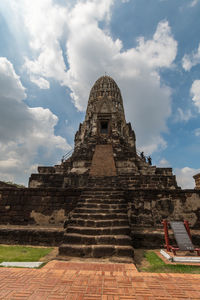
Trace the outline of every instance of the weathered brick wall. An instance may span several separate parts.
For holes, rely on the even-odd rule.
[[[25,188],[20,189],[6,188],[0,188],[0,224],[9,224],[24,225],[28,224],[47,225],[62,225],[67,218],[70,211],[75,207],[79,197],[81,191],[71,189],[63,190],[54,188],[44,189]]]
[[[50,173],[48,174],[44,173],[44,174],[39,173],[37,174],[31,174],[31,176],[29,179],[29,187],[32,188],[52,187],[58,188],[62,188],[63,184],[63,178],[64,178],[63,174],[54,174]]]
[[[154,189],[158,190],[163,189],[180,189],[177,185],[175,176],[171,175],[164,175],[157,173],[159,174],[143,175],[122,175],[120,176],[120,180],[119,182],[121,186],[122,184],[124,188],[132,190],[133,189],[142,189],[140,190],[150,189],[154,190]]]
[[[126,192],[126,197],[129,207],[129,218],[133,229],[136,227],[160,227],[163,225],[161,223],[163,219],[174,220],[188,220],[191,227],[195,228],[200,229],[200,190],[134,190],[130,191],[130,190]]]
[[[35,226],[34,228],[30,228],[30,226],[26,226],[16,225],[18,226],[10,225],[11,226],[3,225],[8,228],[2,228],[2,224],[0,227],[0,244],[11,244],[32,245],[53,246],[57,246],[62,243],[64,234],[64,229],[58,228],[42,228]]]
[[[11,184],[4,182],[0,181],[0,188],[3,187],[9,187],[14,188],[16,187],[12,184]]]
[[[11,188],[0,188],[0,224],[7,224],[20,225],[33,224],[53,226],[62,226],[65,220],[67,220],[69,214],[75,207],[81,192],[81,189],[72,189],[40,188],[36,189],[32,188],[27,189]],[[164,219],[173,220],[188,220],[193,228],[200,229],[200,190],[152,190],[129,190],[125,191],[125,195],[128,205],[128,210],[129,218],[132,228],[141,227],[152,227],[157,228],[162,226],[160,222]]]

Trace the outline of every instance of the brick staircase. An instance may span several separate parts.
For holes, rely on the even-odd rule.
[[[95,258],[107,258],[111,261],[120,262],[132,263],[134,253],[130,236],[130,230],[127,213],[127,205],[124,199],[123,191],[116,188],[109,187],[94,186],[83,191],[80,197],[80,200],[71,215],[67,225],[66,232],[64,236],[63,243],[59,248],[59,255],[64,256]]]

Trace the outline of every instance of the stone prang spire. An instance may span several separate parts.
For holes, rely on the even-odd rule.
[[[91,163],[89,171],[90,175],[109,176],[115,175],[123,172],[122,168],[126,168],[127,173],[127,164],[123,165],[123,161],[124,157],[132,159],[136,157],[135,136],[134,132],[131,127],[131,124],[126,123],[122,98],[120,90],[115,81],[110,76],[102,76],[96,81],[91,90],[89,97],[85,120],[80,126],[75,138],[75,153],[77,152],[80,158],[80,149],[87,149],[88,157]],[[104,156],[103,160],[98,159],[100,154]],[[133,163],[133,167],[135,170],[135,164]]]
[[[70,186],[75,186],[79,187],[84,186],[96,178],[107,178],[106,181],[111,179],[120,184],[126,186],[130,185],[134,188],[143,187],[154,188],[175,188],[177,185],[171,168],[157,168],[148,162],[142,152],[141,156],[137,154],[135,134],[130,123],[126,123],[122,97],[119,87],[113,79],[109,76],[102,76],[94,84],[90,92],[86,114],[84,122],[80,125],[75,137],[73,154],[70,157],[62,161],[62,163],[53,167],[38,167],[39,174],[32,174],[29,183],[30,187],[49,186],[65,187]]]
[[[110,144],[115,145],[123,142],[135,152],[135,135],[131,127],[130,123],[126,125],[122,96],[119,88],[115,82],[111,77],[107,76],[101,76],[95,83],[91,90],[88,103],[85,119],[84,123],[80,125],[80,128],[76,135],[75,140],[75,149],[80,146],[86,142],[94,142],[98,144]]]

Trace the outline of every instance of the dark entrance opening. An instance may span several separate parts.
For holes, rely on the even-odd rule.
[[[103,134],[108,134],[108,121],[101,121],[100,124],[100,133]]]

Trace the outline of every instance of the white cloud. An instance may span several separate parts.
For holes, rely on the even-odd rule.
[[[167,144],[165,140],[158,134],[157,136],[152,136],[150,132],[149,134],[149,129],[148,131],[149,135],[146,135],[146,137],[145,136],[143,132],[140,133],[144,135],[139,135],[138,132],[139,132],[137,129],[137,144],[136,142],[137,148],[139,144],[141,150],[145,153],[146,156],[151,154],[156,151],[160,150],[164,150],[167,146]],[[146,142],[144,139],[146,138]],[[155,135],[155,132],[154,133]]]
[[[17,101],[24,99],[25,99],[26,95],[25,93],[25,89],[22,85],[19,77],[15,72],[13,67],[11,63],[4,57],[0,57],[0,77],[1,87],[0,91],[1,93],[1,97],[3,97],[7,99],[11,98]],[[8,87],[8,81],[9,83],[9,90]]]
[[[161,167],[171,167],[170,163],[164,158],[160,160],[158,166]]]
[[[195,132],[195,136],[200,136],[200,128],[196,128],[198,129],[195,129],[194,134]]]
[[[50,83],[45,79],[41,77],[37,78],[37,77],[31,75],[30,78],[31,82],[32,82],[37,85],[40,89],[49,89],[50,87]]]
[[[200,80],[195,80],[192,85],[190,91],[190,92],[192,96],[192,100],[194,101],[194,105],[197,107],[199,112],[200,112]]]
[[[199,2],[199,0],[194,0],[190,2],[189,6],[192,7],[196,6]]]
[[[190,120],[193,116],[191,110],[189,109],[184,111],[180,108],[177,108],[177,113],[174,120],[176,122],[186,122]]]
[[[34,54],[32,59],[25,57],[24,67],[30,76],[33,75],[35,76],[30,78],[41,77],[53,78],[57,80],[62,84],[64,81],[66,74],[66,68],[63,56],[63,51],[60,45],[64,31],[66,30],[68,8],[54,3],[52,0],[35,0],[31,2],[28,0],[8,0],[13,11],[14,18],[18,17],[24,25],[29,39],[29,44]],[[38,86],[42,88],[45,86],[40,83]],[[45,11],[45,17],[43,16]]]
[[[109,24],[114,0],[74,1],[71,5],[67,2],[66,6],[56,4],[51,0],[36,1],[20,0],[11,0],[15,5],[13,9],[23,20],[33,53],[32,57],[26,57],[24,67],[32,78],[42,78],[47,81],[50,77],[71,89],[71,96],[76,107],[80,110],[85,110],[87,103],[90,89],[95,80],[106,72],[115,79],[121,90],[123,95],[127,118],[136,130],[138,146],[145,150],[148,154],[160,148],[166,147],[166,143],[160,134],[167,131],[166,121],[171,113],[171,93],[170,88],[161,84],[159,72],[161,68],[171,68],[177,53],[177,43],[172,36],[171,29],[167,21],[161,21],[151,39],[147,40],[143,37],[138,38],[137,47],[124,50],[122,41],[118,39],[114,40],[107,27],[105,31],[99,26],[99,22]],[[47,83],[42,85],[40,81],[40,87],[47,87]],[[65,41],[66,47],[62,47]],[[64,64],[67,59],[67,66]],[[44,10],[46,15],[44,19]]]
[[[62,52],[58,47],[54,48],[49,48],[48,46],[44,46],[41,53],[40,54],[37,59],[33,61],[29,59],[26,56],[24,67],[30,75],[43,76],[43,77],[52,78],[57,80],[62,84],[64,84],[65,76],[66,78],[65,65],[64,60],[62,56]]]
[[[49,109],[45,109],[41,107],[35,107],[33,108],[28,108],[31,115],[32,115],[34,122],[35,120],[34,125],[32,129],[31,143],[34,144],[38,145],[38,144],[47,148],[46,151],[45,155],[49,156],[48,155],[53,149],[54,148],[59,148],[65,151],[67,147],[65,139],[59,136],[55,136],[54,133],[54,128],[58,121],[58,117],[52,113]]]
[[[55,136],[54,132],[54,128],[57,123],[58,119],[50,110],[39,107],[34,108],[30,108],[21,100],[25,98],[24,86],[23,88],[20,79],[16,74],[12,64],[5,58],[0,58],[0,103],[1,107],[0,114],[0,176],[1,180],[9,180],[21,183],[25,182],[30,174],[34,164],[34,161],[38,159],[41,163],[45,160],[51,159],[58,160],[58,155],[57,150],[61,152],[66,151],[69,147],[65,139],[59,136]]]
[[[187,167],[185,167],[181,169],[175,169],[174,172],[176,175],[178,185],[185,189],[193,189],[195,185],[195,182],[193,178],[194,175],[200,172],[200,169],[195,169]]]
[[[190,71],[191,68],[196,65],[200,63],[200,43],[198,48],[194,53],[193,51],[190,55],[186,54],[184,56],[182,60],[182,64],[183,68],[187,71]]]
[[[124,51],[122,41],[118,40],[114,40],[102,30],[101,31],[95,19],[99,16],[93,10],[93,22],[87,22],[83,20],[84,10],[89,10],[87,3],[81,3],[82,9],[74,8],[73,13],[75,16],[69,24],[69,37],[67,43],[67,53],[69,65],[69,69],[67,73],[68,79],[66,83],[72,91],[71,95],[76,106],[81,110],[85,108],[87,103],[89,91],[95,79],[104,74],[105,71],[116,80],[121,90],[125,104],[127,119],[131,121],[136,130],[138,146],[144,150],[149,154],[161,147],[167,146],[161,135],[161,131],[167,131],[166,120],[169,116],[171,112],[170,98],[171,92],[168,87],[161,85],[159,73],[159,69],[165,67],[170,68],[176,56],[177,48],[177,43],[172,37],[169,25],[166,21],[160,22],[152,39],[145,41],[143,37],[139,38],[137,47]],[[77,31],[79,35],[72,34]]]
[[[143,60],[144,58],[145,63],[154,68],[157,67],[171,67],[171,65],[176,56],[177,48],[177,43],[173,38],[171,34],[171,30],[167,21],[163,21],[158,24],[158,25],[155,33],[152,40],[149,40],[145,41],[143,37],[138,40],[140,45],[136,48],[138,51],[137,55],[138,53],[139,58]]]
[[[15,158],[14,160],[14,158],[10,158],[6,160],[0,160],[0,167],[1,171],[6,171],[11,168],[15,168],[19,166],[20,162],[20,161]]]

